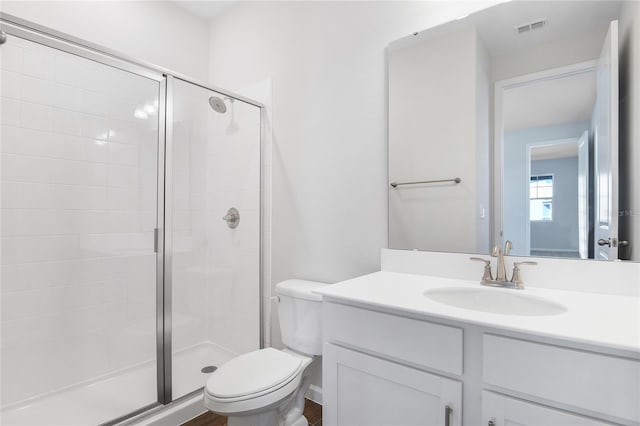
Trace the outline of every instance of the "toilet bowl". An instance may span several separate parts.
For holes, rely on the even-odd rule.
[[[234,358],[220,367],[209,377],[204,392],[204,405],[214,413],[228,416],[228,426],[308,426],[308,422],[303,415],[305,394],[310,384],[309,367],[315,362],[319,362],[322,347],[320,318],[321,312],[321,296],[314,294],[313,290],[327,284],[301,280],[287,280],[277,285],[275,291],[279,298],[278,311],[282,337],[285,349],[266,348],[247,353]]]

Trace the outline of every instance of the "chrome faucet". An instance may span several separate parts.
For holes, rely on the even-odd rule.
[[[520,266],[525,265],[537,265],[537,262],[529,261],[514,262],[512,276],[508,281],[506,275],[505,256],[509,255],[513,246],[511,241],[507,240],[505,244],[504,251],[496,245],[490,255],[497,258],[497,274],[494,280],[491,268],[491,261],[489,260],[477,257],[471,257],[470,260],[481,261],[485,263],[483,274],[481,281],[481,285],[497,287],[520,289],[524,289],[520,270]]]
[[[493,250],[491,256],[497,258],[497,270],[496,281],[503,282],[507,282],[506,273],[506,269],[504,256],[508,256],[512,248],[512,243],[509,239],[505,243],[504,251],[500,249],[498,245],[495,245]]]

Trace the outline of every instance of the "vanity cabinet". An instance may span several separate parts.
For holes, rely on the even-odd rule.
[[[463,329],[455,327],[334,303],[323,303],[323,412],[324,424],[347,426],[431,425],[462,426],[462,381],[447,376],[458,376],[462,374],[463,364]]]
[[[325,299],[323,303],[323,374],[324,424],[331,426],[410,425],[437,426],[501,426],[514,425],[557,426],[640,425],[640,360],[633,354],[629,357],[594,346],[577,348],[575,343],[547,339],[536,335],[517,334],[461,321],[445,320],[427,315],[411,316],[388,309],[361,304],[353,305]]]
[[[461,426],[462,386],[461,382],[415,369],[410,367],[328,343],[323,348],[326,381],[322,387],[331,389],[331,393],[326,393],[325,407],[323,411],[324,423],[331,425],[365,426],[412,425],[442,425]]]

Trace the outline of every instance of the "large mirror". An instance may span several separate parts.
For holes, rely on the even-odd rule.
[[[389,244],[390,248],[487,253],[511,240],[513,255],[612,260],[619,259],[640,260],[640,253],[633,254],[634,235],[640,239],[640,217],[633,212],[640,200],[640,190],[634,182],[640,182],[640,120],[633,120],[640,98],[636,76],[640,69],[640,4],[632,1],[517,1],[504,3],[391,43],[388,50],[389,110]]]

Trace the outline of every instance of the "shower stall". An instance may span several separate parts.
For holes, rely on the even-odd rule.
[[[218,89],[213,89],[157,67],[121,57],[107,50],[4,14],[0,18],[6,40],[0,47],[1,257],[1,420],[3,425],[107,425],[197,392],[204,386],[208,372],[236,355],[261,348],[261,103]]]

